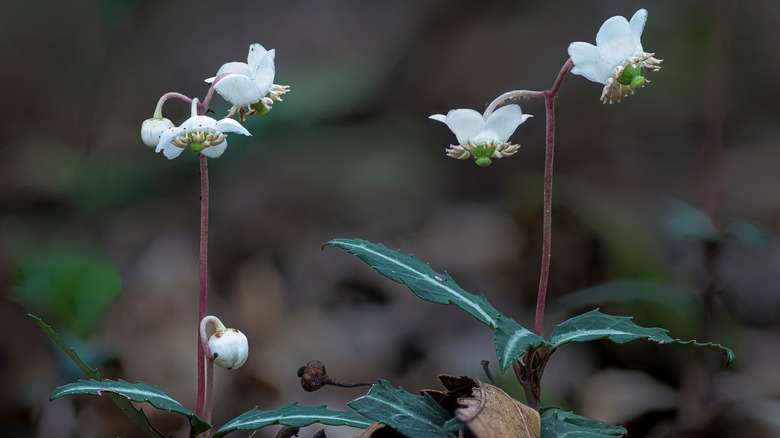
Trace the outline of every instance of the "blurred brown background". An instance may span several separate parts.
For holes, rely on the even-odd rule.
[[[540,100],[520,103],[533,116],[513,137],[521,152],[486,169],[444,157],[453,134],[426,116],[462,107],[479,109],[508,89],[548,89],[566,58],[570,41],[593,41],[604,19],[649,9],[643,47],[666,61],[647,87],[617,105],[603,106],[598,99],[602,87],[577,76],[567,76],[558,99],[553,262],[546,332],[573,313],[600,307],[606,312],[636,316],[639,324],[666,327],[683,340],[705,336],[734,348],[739,360],[727,370],[718,355],[639,343],[621,347],[600,343],[566,347],[553,357],[544,380],[543,402],[628,427],[633,436],[779,436],[780,424],[778,245],[766,236],[780,233],[780,147],[778,2],[679,1],[414,1],[306,0],[238,2],[107,0],[5,2],[0,17],[0,53],[4,53],[0,185],[3,293],[0,303],[4,334],[0,346],[0,436],[139,436],[109,400],[87,396],[46,401],[55,387],[84,376],[57,356],[52,344],[25,313],[33,312],[79,343],[77,350],[108,377],[155,384],[191,408],[195,399],[195,328],[197,323],[198,171],[194,153],[169,161],[140,143],[139,126],[165,91],[203,97],[208,87],[203,83],[223,62],[244,60],[250,42],[277,49],[277,82],[293,88],[268,116],[247,122],[253,138],[232,138],[224,157],[211,161],[210,312],[249,335],[251,358],[240,371],[217,370],[214,424],[219,425],[256,405],[269,410],[294,401],[340,409],[363,392],[330,388],[307,394],[299,386],[295,371],[309,359],[323,360],[333,378],[352,381],[386,378],[410,391],[437,385],[437,373],[482,375],[480,359],[496,362],[490,331],[453,307],[421,302],[403,287],[386,280],[353,257],[320,245],[333,237],[360,237],[411,253],[452,275],[466,290],[485,293],[493,305],[531,327],[539,264],[545,115]],[[730,235],[714,245],[696,240],[708,224],[688,208],[707,210]],[[187,435],[183,419],[147,410],[155,426],[178,437]],[[627,280],[600,297],[601,288],[562,302],[569,293],[615,280]],[[164,114],[178,124],[188,116],[188,105],[171,100]],[[716,302],[708,319],[701,298],[707,289]],[[508,373],[500,382],[520,398],[521,392]],[[352,436],[356,431],[328,428],[328,436]],[[229,107],[219,97],[212,107],[220,117]]]

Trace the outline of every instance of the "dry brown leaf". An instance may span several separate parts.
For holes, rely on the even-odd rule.
[[[472,388],[477,387],[479,381],[469,376],[455,376],[443,374],[438,377],[446,389],[445,391],[429,389],[420,391],[421,394],[428,394],[438,403],[451,412],[453,412],[460,407],[458,400],[463,397],[468,397],[472,392]]]
[[[455,412],[457,418],[467,424],[470,430],[479,438],[502,438],[507,437],[540,438],[541,426],[539,412],[519,402],[497,387],[474,379],[477,384],[472,390],[472,397],[463,397],[458,400],[461,405]]]

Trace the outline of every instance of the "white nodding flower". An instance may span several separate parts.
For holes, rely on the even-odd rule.
[[[646,9],[640,9],[633,16],[630,21],[621,16],[613,16],[603,23],[596,36],[596,46],[585,42],[574,42],[569,45],[568,52],[574,64],[571,73],[583,76],[591,81],[604,84],[601,100],[605,103],[619,102],[621,98],[629,95],[649,81],[641,75],[641,70],[658,71],[662,60],[653,57],[654,53],[645,52],[641,42],[641,37],[648,15]]]
[[[226,137],[227,133],[236,133],[248,136],[252,135],[240,123],[229,117],[218,121],[210,117],[201,115],[194,115],[184,122],[181,126],[168,129],[163,132],[156,147],[156,152],[162,152],[169,160],[177,157],[187,148],[211,158],[217,158],[224,152],[228,145]]]
[[[218,77],[224,75],[214,86],[216,92],[233,105],[231,113],[238,111],[241,119],[258,111],[262,114],[267,113],[274,101],[282,101],[281,96],[289,91],[289,86],[278,85],[273,83],[275,75],[275,49],[267,50],[260,44],[255,43],[250,45],[246,63],[242,62],[230,62],[222,65],[215,76],[204,80],[208,83],[212,83]]]
[[[239,368],[245,363],[248,357],[248,341],[246,336],[237,329],[227,328],[226,330],[217,332],[210,336],[208,343],[215,364],[220,367],[230,370]]]
[[[519,145],[509,143],[509,138],[519,126],[532,115],[523,114],[519,105],[510,104],[493,111],[486,119],[481,113],[471,109],[457,109],[449,111],[446,116],[441,114],[431,115],[429,118],[446,124],[457,137],[458,145],[451,145],[446,151],[448,156],[459,159],[466,159],[473,154],[476,159],[476,164],[483,167],[491,164],[490,158],[500,158],[510,156],[517,152]]]
[[[141,137],[144,144],[150,147],[154,147],[158,145],[162,135],[165,131],[176,126],[169,119],[155,116],[155,117],[146,120],[142,123],[141,132]]]

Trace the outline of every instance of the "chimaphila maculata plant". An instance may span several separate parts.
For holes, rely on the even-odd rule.
[[[615,16],[606,21],[598,32],[595,45],[576,41],[568,47],[569,56],[550,89],[540,91],[518,90],[505,93],[493,100],[482,114],[470,109],[458,109],[429,117],[446,124],[456,136],[458,144],[446,148],[446,155],[459,159],[474,157],[477,165],[487,167],[494,160],[518,154],[519,146],[508,141],[518,127],[529,118],[513,100],[539,98],[545,102],[546,144],[543,202],[543,247],[534,328],[531,332],[492,306],[484,295],[471,294],[460,288],[449,274],[438,272],[415,258],[360,239],[335,239],[326,243],[356,255],[384,276],[407,286],[418,297],[435,303],[455,305],[495,331],[495,346],[501,372],[512,368],[526,395],[526,405],[514,399],[495,385],[486,360],[481,362],[492,385],[473,377],[440,376],[445,391],[427,390],[419,397],[381,380],[377,383],[342,383],[328,377],[323,363],[314,359],[298,370],[302,387],[309,392],[328,386],[371,386],[369,393],[347,404],[356,412],[330,410],[323,406],[307,407],[293,403],[271,411],[251,409],[213,431],[216,438],[238,430],[256,430],[272,424],[287,426],[278,436],[296,436],[299,428],[316,423],[366,428],[360,437],[369,437],[382,428],[382,433],[413,437],[451,437],[462,436],[490,437],[621,436],[626,430],[554,408],[541,414],[541,382],[546,364],[557,349],[569,343],[606,339],[620,344],[636,340],[646,340],[661,344],[670,343],[719,350],[732,362],[733,352],[719,345],[671,338],[664,329],[639,327],[629,317],[611,316],[594,310],[559,323],[548,338],[543,337],[542,328],[551,255],[551,216],[555,118],[554,105],[562,82],[570,71],[602,85],[601,102],[613,104],[648,84],[644,72],[659,72],[661,61],[642,49],[641,36],[648,14],[643,8],[630,19]],[[171,160],[188,150],[199,155],[201,178],[200,284],[197,353],[198,387],[195,413],[157,388],[141,383],[101,380],[98,371],[90,368],[42,320],[36,320],[45,331],[92,379],[59,387],[50,398],[75,394],[108,395],[131,419],[152,436],[163,436],[130,401],[149,403],[152,407],[185,415],[191,425],[190,436],[212,435],[211,419],[213,364],[231,370],[247,362],[249,350],[247,337],[236,329],[228,328],[216,317],[206,315],[206,290],[209,188],[207,159],[220,157],[226,150],[229,134],[251,135],[241,123],[250,115],[266,115],[290,87],[273,84],[275,51],[251,44],[246,62],[224,63],[215,76],[205,80],[211,86],[202,101],[173,92],[162,95],[152,117],[142,123],[142,141]],[[161,113],[164,102],[173,98],[191,105],[191,117],[177,127]],[[205,116],[215,91],[232,105],[226,117],[220,120]],[[210,324],[215,333],[206,334]]]

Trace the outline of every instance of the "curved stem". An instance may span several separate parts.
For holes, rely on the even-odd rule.
[[[557,95],[559,89],[562,84],[563,80],[568,72],[572,69],[574,65],[572,60],[570,57],[562,67],[555,81],[553,87],[549,91],[553,96]]]
[[[189,104],[192,104],[192,99],[180,93],[176,92],[170,92],[161,96],[156,106],[153,118],[162,118],[162,108],[165,102],[170,99],[179,99]]]
[[[527,99],[534,98],[543,98],[545,93],[541,91],[519,90],[515,90],[504,93],[493,100],[488,106],[483,114],[483,118],[487,119],[497,107],[509,100],[513,100],[523,98]]]
[[[213,382],[214,359],[208,343],[208,338],[206,330],[208,324],[211,323],[217,332],[223,332],[227,329],[218,318],[213,316],[207,316],[202,318],[199,325],[200,345],[204,352],[205,364],[205,389],[204,387],[205,398],[202,411],[202,417],[206,422],[210,423],[212,414]],[[209,438],[211,430],[205,432],[204,437]]]
[[[222,79],[228,75],[228,72],[218,76],[213,80],[207,93],[199,107],[202,114],[205,114],[209,106],[211,100],[215,92],[215,85]]]

